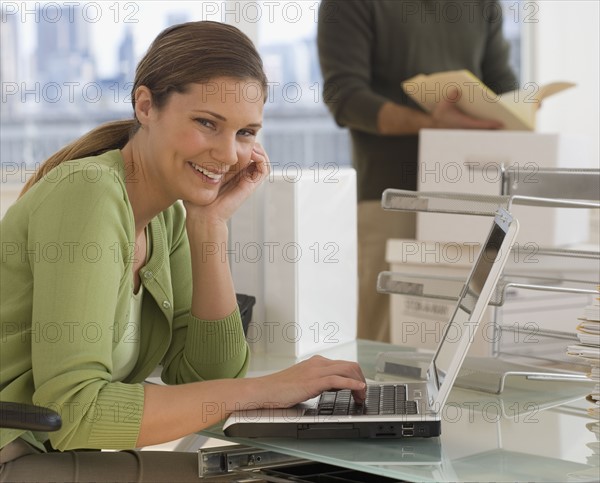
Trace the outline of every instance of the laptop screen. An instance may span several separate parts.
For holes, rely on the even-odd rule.
[[[483,293],[486,305],[496,284],[496,280],[490,280],[490,275],[495,264],[507,258],[511,243],[509,239],[504,245],[509,225],[512,220],[505,211],[505,215],[496,217],[489,235],[463,288],[453,315],[445,329],[443,337],[434,357],[432,366],[435,370],[438,388],[442,385],[447,374],[462,362],[481,319],[481,313],[486,307],[478,307],[478,313],[474,313],[478,301]]]

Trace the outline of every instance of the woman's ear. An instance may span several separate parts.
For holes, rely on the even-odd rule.
[[[142,126],[146,125],[150,119],[153,111],[152,94],[150,90],[145,86],[141,86],[136,89],[134,94],[135,98],[135,115],[137,119]]]

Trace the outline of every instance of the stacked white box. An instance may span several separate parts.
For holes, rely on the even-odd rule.
[[[257,304],[247,338],[254,352],[303,356],[337,344],[352,341],[356,336],[357,298],[356,172],[352,169],[341,169],[326,173],[307,169],[289,173],[282,171],[272,173],[258,193],[237,213],[232,221],[230,248],[240,247],[242,256],[232,262],[232,270],[237,290],[257,296]]]
[[[466,280],[480,249],[480,243],[455,243],[427,242],[412,240],[389,239],[387,243],[386,256],[391,271],[402,274],[438,277],[454,277]],[[435,349],[439,342],[456,305],[456,301],[444,300],[414,296],[390,294],[391,343],[425,349]],[[476,333],[474,342],[469,351],[469,355],[487,356],[492,354],[494,336],[493,309],[489,306]],[[489,231],[491,219],[488,224]]]
[[[581,136],[510,131],[451,130],[427,129],[420,131],[419,166],[418,190],[422,191],[501,195],[502,185],[501,167],[518,174],[523,183],[537,183],[536,174],[541,168],[593,168],[590,158],[589,140]],[[521,224],[517,244],[534,243],[541,246],[566,246],[587,241],[589,237],[589,210],[546,208],[516,206],[512,211]],[[418,240],[465,242],[481,241],[489,227],[488,219],[463,215],[446,215],[420,212],[417,216],[417,236]]]

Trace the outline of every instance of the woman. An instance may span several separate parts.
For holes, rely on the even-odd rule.
[[[247,406],[290,406],[330,388],[348,388],[360,399],[364,397],[364,378],[357,364],[316,357],[273,375],[243,380],[249,357],[226,256],[204,248],[226,245],[228,218],[268,175],[269,158],[255,139],[261,125],[267,85],[260,58],[250,40],[236,28],[215,22],[192,22],[168,28],[157,37],[137,68],[132,94],[134,120],[105,124],[53,155],[27,184],[19,200],[6,212],[1,228],[3,252],[1,300],[2,346],[1,400],[48,406],[62,414],[63,426],[58,432],[40,436],[18,430],[1,430],[0,475],[3,480],[102,480],[161,479],[158,468],[166,471],[165,480],[176,481],[198,478],[194,454],[121,452],[62,452],[78,449],[130,449],[173,440],[216,423],[237,408]],[[159,363],[165,386],[141,384]]]

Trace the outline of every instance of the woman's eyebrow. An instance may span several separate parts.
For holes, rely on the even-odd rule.
[[[227,121],[227,119],[223,116],[217,113],[211,111],[201,110],[192,110],[192,112],[196,112],[200,113],[209,114],[218,119],[223,121]]]
[[[199,113],[208,114],[222,121],[226,122],[227,120],[225,117],[219,114],[212,111],[202,110],[192,110],[192,112]],[[259,123],[251,123],[247,125],[249,127],[262,128],[262,123],[258,122]]]

